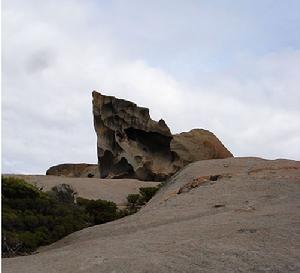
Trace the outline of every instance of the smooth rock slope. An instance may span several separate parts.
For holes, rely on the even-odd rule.
[[[248,272],[260,273],[265,272],[287,273],[300,271],[300,162],[287,160],[276,160],[272,161],[255,158],[230,158],[226,159],[198,161],[187,166],[173,177],[141,211],[134,215],[106,224],[92,227],[75,233],[52,245],[40,250],[38,254],[29,256],[3,259],[3,273],[87,273],[123,273],[152,272],[208,273],[215,272],[221,273]]]

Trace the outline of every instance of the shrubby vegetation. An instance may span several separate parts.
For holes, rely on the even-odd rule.
[[[159,190],[160,186],[156,187],[143,187],[139,189],[139,194],[129,194],[127,197],[127,207],[129,214],[135,213],[136,212],[152,198],[158,190]]]
[[[83,198],[78,197],[77,200],[77,204],[85,209],[85,211],[89,216],[93,224],[101,224],[118,219],[119,218],[118,211],[116,204],[113,202],[99,199],[97,200],[90,200]]]
[[[95,224],[100,224],[117,219],[123,214],[119,214],[115,203],[103,200],[90,200],[79,198],[76,204],[76,194],[70,186],[65,184],[56,186],[50,191],[46,193],[41,191],[34,186],[25,182],[24,180],[11,177],[2,177],[2,252],[5,257],[21,254],[30,253],[36,250],[38,246],[46,245],[52,243],[65,236],[73,232]]]
[[[27,183],[23,180],[12,177],[2,177],[2,252],[4,256],[8,256],[25,253],[29,253],[35,250],[39,246],[49,244],[65,236],[70,233],[88,226],[91,224],[91,217],[86,213],[84,209],[74,203],[71,197],[74,192],[66,185],[61,187],[61,189],[66,189],[70,191],[67,195],[63,190],[59,191],[57,187],[48,193],[44,193],[34,186]]]
[[[34,252],[40,246],[52,243],[73,232],[92,225],[109,222],[136,212],[140,207],[150,200],[158,189],[153,187],[140,188],[140,194],[132,194],[127,197],[128,203],[127,209],[119,210],[114,202],[103,200],[90,200],[80,197],[76,198],[76,193],[69,185],[63,184],[56,186],[49,192],[43,192],[36,187],[25,182],[24,180],[12,177],[2,177],[2,255],[6,257]]]

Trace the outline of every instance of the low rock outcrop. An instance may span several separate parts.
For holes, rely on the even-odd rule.
[[[233,155],[226,148],[221,142],[214,134],[207,130],[201,129],[193,129],[191,131],[173,135],[173,138],[171,142],[171,150],[175,152],[179,157],[182,161],[182,164],[185,165],[189,163],[201,160],[214,159],[220,159],[224,158],[233,157]]]
[[[122,178],[126,177],[147,180],[159,181],[164,180],[173,174],[188,163],[198,160],[232,157],[232,155],[213,134],[205,130],[192,130],[191,132],[179,134],[173,136],[165,122],[162,119],[157,122],[151,119],[149,113],[149,109],[137,106],[135,103],[110,96],[105,96],[93,90],[93,106],[94,124],[97,137],[97,149],[100,177],[103,178]]]
[[[88,164],[84,163],[72,164],[67,163],[65,164],[61,164],[54,166],[50,167],[46,172],[46,175],[64,176],[69,177],[99,177],[99,173],[98,166],[97,164]]]

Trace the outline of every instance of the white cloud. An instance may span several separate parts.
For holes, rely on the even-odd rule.
[[[222,73],[211,72],[207,81],[190,84],[188,81],[179,81],[161,67],[150,65],[146,59],[129,54],[109,30],[90,17],[94,7],[81,1],[61,1],[59,6],[52,1],[29,1],[24,2],[10,0],[3,4],[3,87],[2,96],[3,116],[2,134],[3,156],[3,172],[44,172],[51,165],[64,162],[96,162],[96,138],[93,127],[91,101],[91,91],[95,89],[108,94],[132,100],[140,105],[149,107],[154,119],[164,118],[174,132],[185,131],[197,127],[211,129],[233,153],[240,156],[256,155],[270,158],[281,157],[300,158],[299,152],[295,148],[300,146],[299,113],[299,78],[300,52],[292,49],[284,50],[263,56],[246,57],[244,54],[232,69]]]

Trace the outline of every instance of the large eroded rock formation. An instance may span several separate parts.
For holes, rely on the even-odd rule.
[[[100,176],[102,178],[108,177],[112,178],[135,177],[144,180],[163,180],[171,174],[178,170],[180,166],[176,164],[176,157],[170,148],[170,143],[172,139],[172,135],[166,123],[161,119],[159,122],[153,121],[150,117],[148,108],[139,107],[132,102],[110,96],[105,96],[93,91],[93,105],[94,123],[97,136],[97,148]]]
[[[138,107],[135,103],[110,96],[105,96],[93,90],[93,104],[94,124],[97,136],[97,149],[99,168],[101,178],[119,178],[128,177],[137,178],[143,180],[152,180],[157,181],[164,180],[188,163],[198,160],[207,159],[232,157],[232,155],[213,134],[205,130],[193,130],[190,132],[172,136],[170,130],[166,124],[162,119],[157,122],[151,119],[147,108],[142,107]]]

